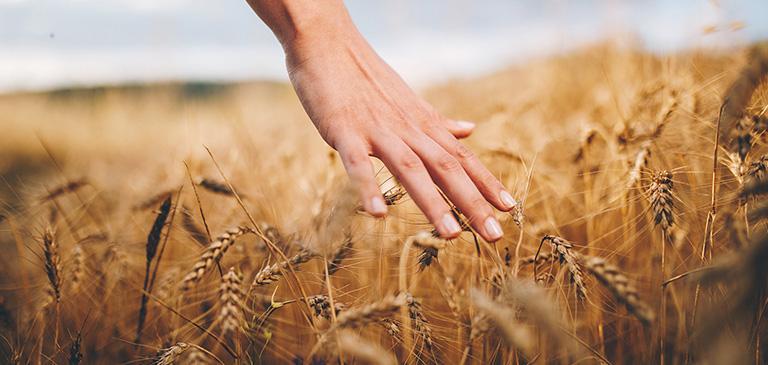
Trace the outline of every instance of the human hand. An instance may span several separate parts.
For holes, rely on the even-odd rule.
[[[442,116],[430,105],[414,93],[399,76],[372,49],[351,22],[334,25],[345,29],[306,33],[285,43],[286,60],[291,80],[305,110],[325,141],[339,153],[350,178],[359,190],[364,210],[376,217],[385,216],[387,209],[376,180],[369,156],[377,157],[402,184],[442,237],[453,238],[462,231],[439,192],[439,187],[468,219],[471,226],[487,241],[496,241],[504,234],[491,206],[503,211],[511,210],[516,203],[512,197],[471,151],[457,140],[469,135],[475,127],[473,123],[451,120]]]

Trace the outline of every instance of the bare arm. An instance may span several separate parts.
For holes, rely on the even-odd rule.
[[[499,181],[490,173],[473,153],[457,140],[469,135],[474,127],[473,123],[456,121],[443,117],[411,90],[401,78],[374,51],[356,28],[341,0],[247,0],[258,15],[272,30],[283,46],[290,78],[305,110],[325,141],[339,153],[350,178],[360,192],[364,209],[378,218],[386,214],[386,207],[376,181],[369,156],[379,158],[405,187],[415,202],[443,237],[450,238],[460,234],[460,228],[437,189],[441,189],[468,218],[473,228],[487,241],[497,241],[503,234],[498,221],[494,218],[492,206],[504,211],[510,210],[515,203]]]

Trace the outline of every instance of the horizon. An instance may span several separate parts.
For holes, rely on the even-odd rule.
[[[675,1],[623,2],[584,0],[568,3],[553,1],[512,3],[492,0],[473,2],[466,0],[379,3],[367,0],[348,3],[352,18],[377,51],[411,84],[418,86],[454,79],[485,74],[512,64],[518,64],[539,57],[567,52],[583,46],[606,41],[629,40],[642,49],[659,54],[702,48],[722,50],[768,39],[768,25],[759,15],[768,13],[768,2],[692,0]],[[286,81],[282,51],[278,43],[244,1],[218,3],[211,0],[180,1],[76,0],[0,0],[0,53],[0,92],[35,91],[86,86],[196,81],[209,82],[230,82],[263,80]]]

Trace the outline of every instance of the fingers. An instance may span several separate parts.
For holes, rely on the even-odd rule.
[[[381,217],[385,216],[387,212],[387,208],[377,183],[369,156],[369,150],[362,139],[353,138],[349,138],[336,147],[339,153],[344,166],[353,185],[358,191],[360,195],[364,210],[375,217]]]
[[[445,238],[455,238],[461,231],[460,226],[451,213],[449,207],[442,198],[434,184],[430,175],[418,155],[405,144],[401,139],[394,137],[380,137],[373,146],[374,155],[380,158],[385,165],[405,187],[413,200],[435,227],[440,235]]]
[[[494,216],[492,208],[467,174],[460,162],[429,137],[424,134],[419,137],[411,137],[408,143],[425,164],[432,178],[447,196],[461,211],[469,220],[470,225],[487,241],[492,242],[500,239],[503,234],[499,223]]]
[[[517,203],[513,197],[506,191],[504,187],[498,180],[485,166],[473,152],[450,134],[435,127],[434,129],[427,131],[428,135],[448,152],[452,156],[458,161],[485,199],[498,209],[502,211],[510,211]]]
[[[462,139],[468,137],[473,131],[475,127],[475,123],[470,122],[466,121],[456,121],[447,119],[442,123],[450,133],[456,138]]]

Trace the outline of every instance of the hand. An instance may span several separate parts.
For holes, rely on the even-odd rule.
[[[365,211],[374,216],[384,216],[387,209],[376,181],[369,156],[377,157],[403,185],[417,205],[444,238],[452,238],[458,235],[461,229],[437,188],[443,191],[468,219],[471,226],[487,241],[497,241],[503,233],[491,206],[504,211],[512,209],[516,203],[511,196],[471,151],[456,139],[469,136],[475,124],[445,118],[412,91],[406,84],[374,51],[353,26],[349,25],[343,31],[323,32],[297,37],[284,46],[291,81],[307,113],[326,142],[339,153],[350,178],[359,190]]]

